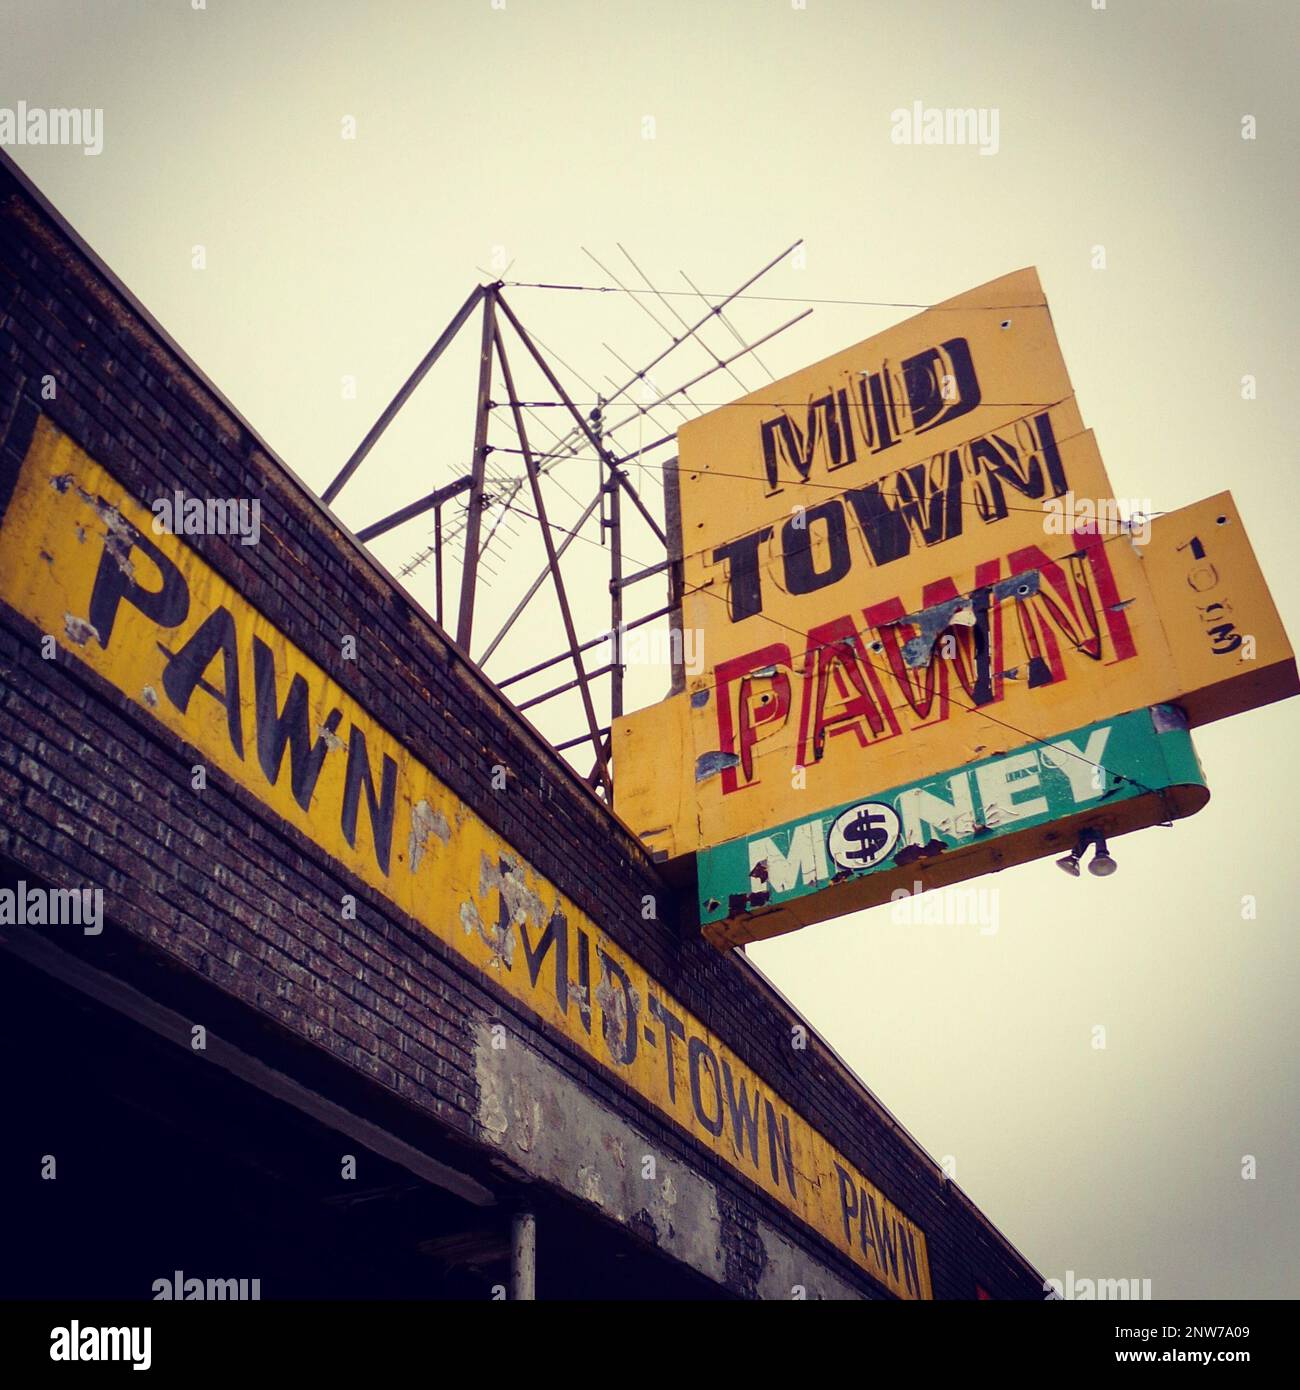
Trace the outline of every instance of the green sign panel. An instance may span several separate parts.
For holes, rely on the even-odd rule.
[[[719,921],[759,905],[778,905],[853,878],[899,868],[932,852],[990,841],[1097,808],[1177,785],[1205,785],[1184,717],[1171,706],[1155,706],[1107,720],[919,781],[879,792],[697,854],[701,923]]]

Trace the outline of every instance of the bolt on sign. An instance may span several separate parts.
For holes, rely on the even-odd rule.
[[[0,600],[59,644],[61,653],[97,675],[279,817],[457,953],[467,966],[510,996],[902,1299],[933,1297],[925,1234],[792,1106],[452,791],[178,536],[155,533],[150,513],[45,417],[41,417],[0,525]]]
[[[677,475],[683,598],[676,618],[704,661],[666,701],[615,721],[613,737],[619,812],[661,861],[695,861],[702,928],[719,945],[743,943],[886,900],[899,883],[947,884],[1067,848],[1082,827],[1114,835],[1194,813],[1208,799],[1188,729],[1297,693],[1296,661],[1229,493],[1156,518],[1121,515],[1094,436],[1081,419],[1036,272],[1030,268],[989,283],[681,427]],[[1052,760],[1071,747],[1072,771]]]

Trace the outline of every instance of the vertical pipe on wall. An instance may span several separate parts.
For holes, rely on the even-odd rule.
[[[536,1263],[536,1237],[535,1218],[532,1213],[515,1213],[512,1219],[511,1242],[510,1300],[535,1301]]]

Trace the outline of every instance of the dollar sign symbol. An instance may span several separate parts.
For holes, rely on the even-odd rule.
[[[876,856],[885,845],[889,834],[880,816],[875,811],[863,811],[844,830],[845,841],[856,842],[856,848],[847,851],[847,856],[862,863]]]

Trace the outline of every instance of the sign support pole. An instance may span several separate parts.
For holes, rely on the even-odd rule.
[[[456,644],[469,656],[472,633],[474,601],[478,574],[481,526],[484,503],[484,484],[488,432],[497,286],[493,285],[483,290],[483,318],[469,507],[466,528]]]

